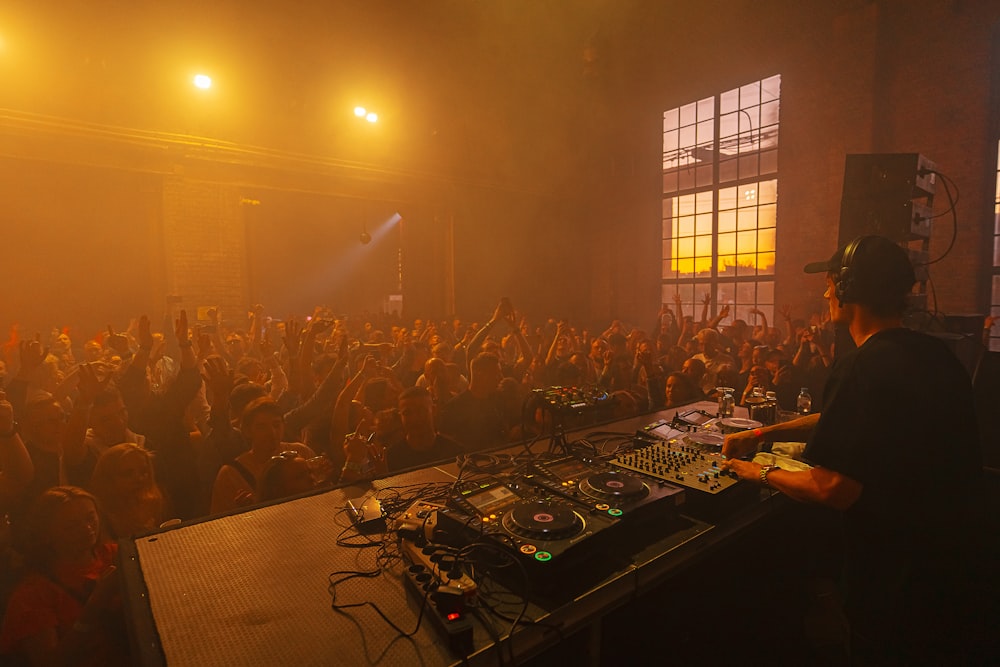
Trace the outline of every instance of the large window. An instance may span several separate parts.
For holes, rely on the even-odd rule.
[[[777,174],[777,156],[780,90],[779,74],[667,111],[663,115],[663,210],[662,221],[663,255],[663,301],[670,304],[679,292],[687,314],[699,315],[704,294],[713,295],[712,313],[729,303],[732,316],[754,324],[750,309],[761,309],[773,323]]]
[[[997,165],[994,214],[994,238],[993,267],[991,301],[991,310],[990,314],[994,317],[1000,317],[1000,142],[998,142],[998,161]],[[995,325],[991,331],[989,350],[994,351],[1000,351],[1000,325]]]

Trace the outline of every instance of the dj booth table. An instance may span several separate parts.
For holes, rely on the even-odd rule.
[[[426,617],[410,638],[402,637],[368,604],[333,611],[329,586],[332,573],[377,571],[377,549],[337,546],[337,536],[352,524],[344,509],[348,500],[373,493],[372,487],[349,486],[196,523],[177,526],[122,542],[121,554],[125,604],[136,663],[146,665],[289,665],[374,664],[397,665],[503,664],[532,656],[583,629],[591,629],[589,642],[600,643],[600,620],[653,588],[680,576],[706,554],[723,547],[779,507],[755,490],[740,494],[741,504],[710,522],[687,517],[633,553],[614,553],[614,568],[601,572],[599,580],[559,601],[528,600],[522,617],[534,623],[519,626],[508,639],[511,622],[474,623],[472,653],[462,660],[451,653]],[[405,565],[398,560],[378,576],[349,578],[336,586],[336,604],[372,603],[406,633],[416,628],[419,608],[407,594],[402,575]],[[431,482],[452,483],[459,472],[453,463],[375,481],[375,490]],[[600,426],[602,430],[632,432],[658,419],[671,419],[674,409]],[[522,612],[522,603],[505,607],[511,619]],[[689,406],[714,410],[714,403]]]

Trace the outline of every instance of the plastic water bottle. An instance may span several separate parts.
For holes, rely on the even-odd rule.
[[[805,415],[810,413],[812,401],[811,396],[807,387],[802,387],[798,395],[796,405],[798,414]]]

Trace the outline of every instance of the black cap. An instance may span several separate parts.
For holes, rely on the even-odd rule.
[[[838,249],[829,260],[809,263],[804,268],[805,273],[833,273],[839,275],[844,267],[844,255],[848,248],[855,245],[849,264],[853,279],[865,293],[873,295],[879,293],[893,296],[909,292],[916,281],[915,274],[907,251],[886,237],[878,236],[865,236],[857,239]]]

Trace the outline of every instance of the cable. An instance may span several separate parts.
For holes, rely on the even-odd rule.
[[[917,264],[917,266],[928,266],[936,263],[946,258],[953,248],[957,238],[958,227],[957,212],[956,208],[960,194],[957,184],[944,174],[936,170],[930,170],[924,169],[917,172],[921,175],[932,173],[941,176],[941,181],[949,201],[953,220],[953,230],[950,242],[947,248],[941,256],[925,263]],[[953,198],[949,182],[955,186],[955,195]]]

